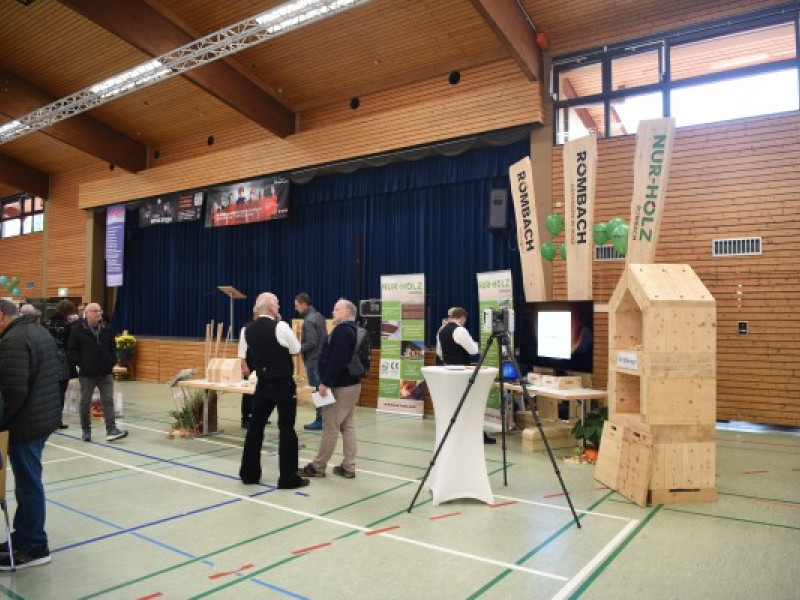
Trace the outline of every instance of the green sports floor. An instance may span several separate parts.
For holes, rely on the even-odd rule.
[[[0,596],[29,599],[106,598],[110,599],[263,598],[461,599],[572,598],[605,599],[800,599],[800,433],[720,425],[717,440],[717,502],[708,504],[658,505],[642,509],[594,481],[590,466],[558,461],[583,528],[577,530],[547,455],[522,453],[519,432],[508,436],[508,485],[504,487],[501,445],[486,448],[495,504],[458,500],[435,507],[424,490],[411,514],[406,510],[433,455],[435,421],[395,418],[361,407],[356,414],[359,447],[356,479],[346,480],[329,474],[300,490],[277,490],[276,424],[268,425],[263,456],[264,479],[260,486],[244,486],[237,476],[244,430],[239,428],[239,395],[222,394],[219,405],[220,436],[168,440],[172,399],[167,386],[123,381],[117,384],[125,399],[124,416],[118,423],[131,431],[128,438],[115,443],[103,442],[101,421],[95,422],[95,443],[82,443],[76,415],[68,415],[69,428],[51,435],[44,453],[47,525],[53,561],[48,565],[0,575]],[[301,465],[313,458],[320,434],[301,429],[312,417],[311,407],[298,408]],[[13,514],[13,476],[8,475],[9,507]]]

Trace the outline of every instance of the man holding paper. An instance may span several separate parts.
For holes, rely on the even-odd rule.
[[[245,330],[246,354],[258,379],[253,399],[252,414],[245,440],[239,476],[244,484],[258,483],[261,478],[261,452],[267,416],[277,406],[279,435],[279,475],[277,487],[281,489],[292,489],[308,485],[310,480],[298,476],[298,439],[294,430],[296,415],[296,387],[293,377],[294,366],[291,355],[300,353],[300,344],[289,325],[280,319],[278,298],[273,294],[266,291],[258,296],[253,310],[257,317]]]
[[[333,311],[334,329],[323,347],[319,361],[320,378],[319,393],[321,397],[320,405],[332,393],[336,401],[322,407],[323,430],[317,457],[297,473],[303,477],[324,477],[327,464],[334,452],[339,434],[342,433],[344,458],[341,464],[333,468],[333,473],[348,479],[355,478],[356,435],[353,417],[361,389],[361,376],[350,374],[348,365],[356,349],[357,329],[355,322],[357,310],[354,304],[343,298],[336,302]]]

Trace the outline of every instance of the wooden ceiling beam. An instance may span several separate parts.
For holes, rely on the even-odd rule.
[[[135,174],[147,167],[147,147],[84,113],[59,122],[52,126],[42,129],[41,133],[58,140],[110,164],[118,166]],[[0,113],[12,119],[23,116],[58,99],[10,72],[0,68]]]
[[[105,0],[101,3],[94,0],[58,0],[64,5],[151,57],[156,57],[193,41],[194,37],[142,0]],[[285,137],[295,132],[295,114],[223,60],[214,62],[183,73],[182,76],[219,100],[279,137]]]
[[[541,81],[542,62],[541,51],[537,45],[532,27],[516,0],[470,0],[473,5],[528,78],[532,81]]]
[[[0,183],[7,185],[17,190],[30,193],[42,198],[47,199],[49,195],[49,188],[50,178],[48,173],[39,170],[27,164],[2,154],[0,154]]]

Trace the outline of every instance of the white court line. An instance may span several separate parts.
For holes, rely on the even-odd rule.
[[[87,457],[78,456],[76,457],[71,457],[67,458],[55,459],[47,461],[42,461],[42,465],[50,464],[69,461],[78,460],[86,458]]]
[[[589,574],[596,569],[601,562],[607,557],[638,524],[639,520],[632,520],[611,540],[573,577],[569,581],[551,600],[561,600],[568,597]]]
[[[306,518],[365,533],[370,533],[378,530],[361,526],[272,503],[256,498],[193,482],[95,455],[49,442],[51,446],[62,450],[98,460],[167,480],[212,492],[286,512]],[[380,537],[394,540],[403,543],[428,549],[511,570],[519,571],[560,581],[569,581],[568,577],[524,567],[514,564],[478,556],[388,533],[379,533]]]
[[[504,495],[494,494],[495,498],[500,498],[526,504],[532,505],[564,511],[569,511],[569,507],[567,506],[538,502]],[[391,474],[368,470],[359,467],[358,472],[385,478],[406,482],[419,483],[420,479],[410,478]],[[576,513],[617,520],[628,521],[632,520],[625,517],[592,511],[576,509]],[[232,448],[241,449],[240,445],[226,443],[206,437],[193,438],[193,440]],[[163,431],[148,427],[126,423],[125,425],[128,427],[159,433],[167,433]],[[272,451],[262,451],[262,454],[273,455]]]

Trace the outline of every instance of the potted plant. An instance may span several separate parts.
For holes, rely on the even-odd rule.
[[[178,410],[170,411],[169,415],[174,419],[168,438],[185,437],[193,437],[202,430],[203,390],[194,390],[189,396],[184,399],[183,404]]]
[[[132,359],[134,349],[137,343],[137,339],[126,330],[120,335],[115,337],[115,342],[117,351],[118,361],[120,364],[129,365]]]
[[[604,422],[608,419],[608,407],[602,407],[597,410],[593,410],[585,414],[583,421],[578,421],[573,427],[571,432],[576,439],[581,442],[584,449],[584,458],[589,462],[596,462],[600,445]]]

